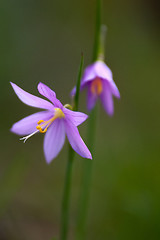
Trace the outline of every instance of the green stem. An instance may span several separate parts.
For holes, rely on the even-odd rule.
[[[88,214],[89,206],[90,189],[92,173],[92,169],[93,161],[87,160],[85,159],[83,163],[83,169],[82,184],[82,188],[80,198],[79,213],[77,223],[76,236],[76,240],[85,240],[86,236],[86,227]],[[95,137],[96,117],[96,108],[94,108],[90,115],[88,127],[88,145],[90,150],[91,150],[93,156],[94,141]]]
[[[79,100],[80,85],[81,81],[83,67],[84,61],[84,57],[82,52],[81,56],[81,60],[79,68],[78,76],[76,86],[76,93],[74,99],[74,103],[73,110],[76,111],[78,110]]]
[[[69,146],[69,152],[67,166],[65,180],[64,190],[62,202],[62,210],[61,221],[61,225],[60,240],[67,240],[68,233],[69,217],[69,212],[70,198],[71,188],[72,172],[74,156],[74,152],[70,145]],[[79,95],[81,76],[82,76],[83,62],[83,55],[82,55],[79,69],[77,81],[76,88],[76,94],[75,94],[73,110],[76,111],[78,110]]]
[[[96,16],[96,25],[95,38],[93,54],[93,58],[92,61],[94,62],[98,60],[100,60],[104,61],[105,43],[105,41],[107,29],[106,25],[101,25],[101,11],[102,5],[101,0],[97,0],[97,6],[96,11],[97,9]]]
[[[89,205],[90,189],[91,182],[92,170],[93,161],[89,161],[85,159],[83,167],[82,186],[80,198],[79,213],[77,221],[76,238],[76,240],[85,240],[86,236],[86,232],[87,218]],[[95,38],[93,56],[93,62],[97,61],[98,60],[104,60],[104,43],[106,28],[103,26],[101,26],[101,0],[97,0],[96,13],[96,25]],[[96,116],[96,108],[94,108],[90,115],[88,126],[88,146],[93,155],[94,140],[95,136]]]
[[[96,13],[96,22],[95,37],[93,52],[93,58],[92,60],[93,62],[97,60],[98,58],[101,46],[101,38],[100,40],[101,32],[101,0],[97,0]]]
[[[105,61],[104,60],[105,45],[105,43],[107,29],[106,25],[101,25],[100,32],[99,46],[97,60]]]
[[[63,196],[62,205],[62,213],[61,220],[62,218],[61,227],[61,231],[60,240],[65,240],[67,239],[68,231],[68,227],[69,211],[70,195],[71,189],[72,171],[73,165],[74,153],[73,149],[69,146],[69,152],[67,166],[65,180],[64,192]]]

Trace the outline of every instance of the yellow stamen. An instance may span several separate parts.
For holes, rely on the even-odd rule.
[[[38,121],[37,125],[38,123],[38,126],[36,127],[41,133],[45,133],[50,125],[51,125],[52,122],[58,118],[64,118],[65,116],[63,112],[60,108],[55,108],[55,114],[52,118],[47,121],[42,120]],[[41,124],[42,123],[44,124]]]
[[[47,129],[46,127],[43,131],[42,128],[41,128],[38,130],[42,133],[44,133],[48,130]]]
[[[43,120],[39,120],[41,121],[38,121],[37,125],[38,123],[38,125],[42,123],[43,122],[45,121]]]
[[[102,82],[100,78],[96,78],[96,79],[92,81],[91,86],[91,92],[95,95],[100,95],[103,89],[102,86]]]

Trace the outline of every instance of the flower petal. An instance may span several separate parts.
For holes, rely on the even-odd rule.
[[[64,113],[66,117],[70,119],[75,126],[78,126],[85,121],[88,117],[89,116],[81,112],[78,112],[74,111],[64,108]]]
[[[49,102],[45,100],[31,94],[25,91],[19,87],[15,84],[11,82],[11,84],[16,94],[21,101],[26,104],[30,106],[39,108],[51,110],[53,109],[53,105]]]
[[[95,72],[96,76],[97,76],[103,79],[108,81],[112,81],[113,77],[112,76],[112,72],[108,66],[102,61],[97,61],[95,64]]]
[[[53,113],[48,111],[44,111],[42,112],[38,112],[29,116],[26,117],[19,121],[14,124],[13,125],[11,129],[11,133],[12,132],[19,135],[27,135],[32,133],[37,130],[36,127],[39,120],[45,120],[43,121],[50,119],[53,115]]]
[[[110,84],[111,90],[113,94],[115,97],[120,98],[120,93],[114,81],[111,81]]]
[[[70,95],[71,96],[73,96],[71,97],[75,96],[76,92],[76,86],[71,90]],[[80,89],[80,91],[82,91],[86,85],[86,83],[85,82],[81,82]]]
[[[56,95],[54,91],[52,90],[46,85],[40,82],[38,85],[38,89],[39,93],[47,98],[56,106],[60,108],[62,108],[63,105],[61,103],[56,97]]]
[[[65,139],[65,135],[64,120],[62,119],[56,119],[48,129],[45,135],[44,142],[44,152],[47,163],[50,163],[58,154],[62,148],[64,144]]]
[[[94,107],[96,103],[97,97],[97,95],[96,95],[91,92],[91,88],[89,84],[88,86],[88,90],[87,103],[87,107],[88,111],[91,111]]]
[[[112,81],[113,77],[112,79],[112,72],[108,66],[102,61],[96,61],[96,62],[88,66],[85,70],[81,81],[81,85],[94,79],[97,77],[98,77],[105,80],[110,81]]]
[[[76,126],[72,124],[72,122],[67,119],[65,119],[65,130],[69,141],[73,149],[81,156],[85,158],[93,159],[92,158],[92,156],[90,152],[82,139]]]
[[[51,101],[53,100],[51,99],[56,97],[56,93],[52,90],[46,85],[40,82],[41,83],[39,83],[37,88],[38,88],[39,93],[47,98]]]
[[[75,96],[76,92],[76,87],[75,87],[71,90],[70,95],[71,96]]]
[[[109,115],[113,115],[114,111],[114,107],[112,94],[109,83],[105,82],[106,83],[102,82],[104,83],[103,86],[103,90],[101,95],[100,96],[102,103],[104,107],[104,108]]]
[[[95,69],[95,63],[92,64],[85,68],[85,69],[84,73],[82,77],[81,84],[82,84],[89,81],[93,80],[96,76]]]

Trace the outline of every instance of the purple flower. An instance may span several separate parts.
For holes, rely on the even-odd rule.
[[[81,90],[85,88],[87,88],[88,93],[87,106],[88,110],[90,111],[93,109],[98,98],[100,98],[105,110],[109,115],[113,115],[114,109],[114,107],[112,95],[113,95],[118,98],[120,98],[120,94],[118,89],[116,85],[113,80],[112,73],[108,66],[102,61],[99,60],[94,63],[90,65],[85,69],[81,82]],[[71,93],[73,96],[75,93],[75,88],[74,88]]]
[[[64,144],[66,134],[69,141],[72,147],[77,153],[83,157],[92,159],[91,153],[86,146],[81,137],[77,128],[77,126],[86,120],[88,116],[84,113],[72,111],[66,108],[61,103],[56,97],[56,93],[48,87],[42,83],[38,83],[38,90],[40,94],[47,98],[50,102],[48,101],[33,95],[25,91],[12,82],[11,84],[19,99],[24,103],[30,106],[47,110],[45,111],[41,111],[26,117],[16,123],[12,126],[11,131],[19,135],[28,135],[20,139],[25,141],[32,136],[38,132],[45,133],[44,144],[44,152],[47,163],[50,163],[52,159],[56,157],[62,148]]]

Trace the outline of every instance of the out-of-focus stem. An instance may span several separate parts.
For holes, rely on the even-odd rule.
[[[105,55],[104,57],[105,47],[105,41],[106,37],[107,27],[106,25],[101,25],[100,31],[99,42],[100,43],[99,46],[97,58],[99,60],[104,61]]]
[[[90,189],[91,181],[92,169],[93,161],[85,160],[83,164],[83,165],[82,188],[80,194],[79,214],[78,216],[76,234],[76,240],[85,240],[86,238],[87,221],[89,205]],[[93,53],[93,57],[92,61],[94,62],[98,60],[104,60],[104,43],[105,39],[106,27],[105,26],[101,26],[101,0],[97,0],[96,13],[96,24],[95,39]],[[88,145],[93,157],[94,139],[96,123],[96,108],[94,108],[91,113],[89,118],[88,129]]]
[[[92,60],[93,62],[97,60],[98,58],[100,46],[100,40],[101,24],[101,0],[97,0],[96,13],[96,20],[95,27],[96,25],[95,34],[94,42],[93,55]]]

